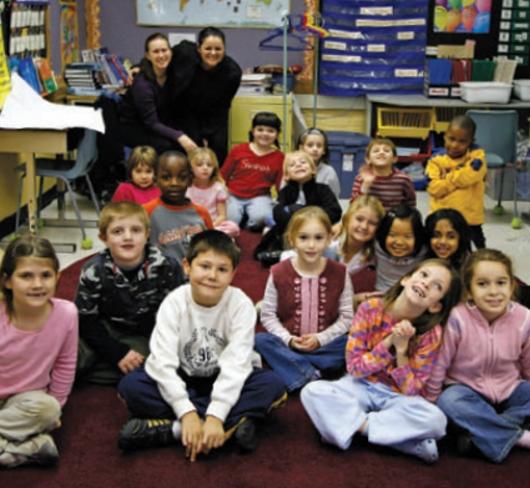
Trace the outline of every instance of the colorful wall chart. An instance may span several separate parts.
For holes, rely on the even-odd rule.
[[[463,33],[485,34],[490,32],[492,0],[435,0],[434,13],[433,19],[434,32]]]
[[[79,47],[78,34],[77,11],[76,1],[68,0],[61,0],[60,5],[60,24],[61,32],[60,36],[61,56],[61,61],[63,67],[70,63],[79,61]]]

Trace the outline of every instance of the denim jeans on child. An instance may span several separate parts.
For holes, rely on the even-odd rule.
[[[476,446],[486,457],[495,462],[502,462],[522,434],[522,425],[530,414],[530,381],[522,381],[506,400],[497,405],[493,405],[485,398],[474,390],[462,384],[455,384],[445,389],[439,398],[437,403],[441,410],[456,424],[470,433],[473,442]]]
[[[260,196],[246,199],[233,196],[235,195],[230,195],[228,200],[227,209],[227,219],[240,225],[245,214],[248,216],[246,227],[249,228],[261,228],[272,220],[272,210],[273,206],[271,196]]]
[[[266,369],[254,369],[245,381],[238,400],[229,413],[224,422],[225,429],[229,429],[237,424],[242,417],[251,418],[264,418],[270,410],[272,404],[281,398],[285,393],[284,387],[277,375]],[[175,419],[175,414],[171,406],[163,399],[157,383],[140,367],[122,378],[118,386],[118,393],[124,399],[132,416],[142,418],[160,418]],[[216,377],[201,378],[188,376],[179,371],[179,375],[185,383],[189,399],[195,407],[199,416],[204,417],[210,402],[210,396]]]
[[[279,337],[269,333],[257,333],[255,340],[255,348],[275,372],[284,382],[289,392],[296,390],[318,376],[317,371],[345,369],[345,348],[347,340],[347,335],[342,335],[326,345],[321,347],[310,353],[305,353],[296,351],[287,346]]]

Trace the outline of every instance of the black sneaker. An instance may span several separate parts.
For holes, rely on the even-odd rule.
[[[463,432],[458,435],[456,442],[457,452],[462,456],[468,456],[472,454],[474,445],[472,441],[471,436],[468,432]]]
[[[172,429],[172,421],[168,419],[147,419],[133,418],[126,423],[120,431],[118,444],[119,448],[126,451],[144,448],[166,446],[176,442],[173,436]]]
[[[251,419],[245,419],[239,425],[236,429],[234,436],[236,442],[241,451],[247,453],[253,452],[257,447],[258,442],[257,439],[256,426],[255,422]]]
[[[279,262],[281,255],[282,251],[278,250],[279,251],[264,251],[257,253],[256,258],[263,266],[268,267]]]

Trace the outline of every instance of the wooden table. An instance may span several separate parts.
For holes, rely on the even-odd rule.
[[[36,234],[37,230],[37,205],[36,176],[35,153],[52,153],[59,154],[67,152],[67,130],[48,130],[26,129],[13,130],[9,129],[0,129],[0,153],[16,153],[20,154],[21,159],[26,165],[26,172],[28,184],[28,208],[29,230],[32,234]]]

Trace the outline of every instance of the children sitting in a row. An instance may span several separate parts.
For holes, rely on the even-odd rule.
[[[285,161],[284,155],[279,149],[278,137],[281,129],[281,121],[276,114],[268,112],[260,112],[253,117],[251,130],[249,134],[250,142],[236,146],[230,152],[221,170],[214,153],[207,148],[200,148],[189,154],[193,172],[193,179],[187,191],[187,196],[192,202],[207,208],[213,221],[213,226],[235,237],[239,232],[238,225],[245,221],[248,228],[259,230],[265,225],[273,225],[271,189],[274,185],[279,192],[283,183]],[[128,200],[143,204],[160,196],[160,189],[155,185],[156,151],[146,146],[138,146],[133,152],[128,162],[128,174],[131,181],[120,184],[112,201]],[[312,161],[313,171],[316,181],[321,186],[330,189],[337,199],[341,190],[335,170],[329,165],[325,163],[328,151],[326,133],[314,128],[309,128],[299,136],[298,148],[306,153]],[[298,198],[303,202],[303,191]]]
[[[253,450],[256,442],[254,423],[246,419],[263,417],[270,408],[284,401],[284,381],[268,370],[251,371],[255,311],[247,296],[229,286],[239,254],[232,240],[222,232],[212,230],[193,236],[184,265],[190,282],[169,293],[158,312],[145,369],[141,367],[123,379],[118,389],[136,417],[123,428],[119,444],[125,449],[183,441],[189,458],[221,446],[232,433],[242,449]],[[438,458],[435,440],[445,433],[445,417],[417,395],[422,393],[441,342],[441,327],[459,295],[459,281],[446,261],[429,260],[399,280],[383,299],[373,298],[361,305],[354,319],[346,349],[347,373],[339,382],[313,382],[302,391],[302,401],[325,440],[346,449],[356,432],[367,435],[371,442],[388,445],[431,462]],[[467,300],[452,311],[438,369],[434,371],[426,393],[435,399],[444,380],[451,385],[438,401],[441,409],[470,435],[471,442],[493,461],[501,461],[514,445],[530,448],[525,423],[530,411],[530,311],[510,301],[516,284],[509,259],[499,251],[483,250],[471,254],[462,268]],[[10,243],[1,266],[1,289],[5,297],[0,306],[0,465],[11,466],[31,462],[49,463],[58,459],[49,431],[60,425],[60,408],[65,402],[73,380],[77,342],[75,309],[65,301],[52,298],[57,280],[58,263],[50,243],[40,238],[18,238]],[[309,266],[313,272],[319,272],[319,290],[307,284],[316,278],[299,275],[302,322],[298,328],[294,312],[289,343],[296,353],[284,366],[287,370],[302,361],[314,380],[327,368],[326,358],[317,355],[340,330],[326,306],[317,312],[314,303],[338,293],[330,285],[336,277],[324,276],[331,262],[322,258],[323,242],[330,236],[316,224],[327,219],[321,210],[315,209],[322,217],[303,219],[293,238],[298,242],[296,260],[279,264],[274,280],[281,288],[285,267]],[[345,268],[337,263],[336,275],[342,275],[345,291],[348,287]],[[476,354],[475,340],[488,342],[482,354]],[[35,406],[30,418],[26,413],[26,395]],[[344,290],[337,301],[346,308]],[[499,410],[501,415],[486,405],[488,401]],[[319,322],[323,311],[327,324]],[[475,348],[471,360],[467,349]],[[494,332],[497,342],[489,341]],[[291,300],[296,303],[296,289]]]
[[[138,326],[130,327],[138,317],[127,316],[114,322],[113,310],[92,328],[81,318],[81,334],[90,340],[91,333],[103,334],[89,344],[116,380],[122,373],[135,372],[122,385],[136,385],[140,389],[120,389],[135,414],[150,417],[156,412],[171,420],[133,420],[123,428],[120,444],[125,448],[164,443],[180,437],[191,459],[223,444],[232,433],[243,449],[255,448],[255,425],[245,418],[260,417],[283,397],[283,383],[295,390],[288,369],[302,363],[305,374],[301,385],[338,365],[338,353],[326,347],[341,341],[340,315],[345,316],[349,282],[344,266],[325,259],[322,254],[331,235],[324,218],[301,218],[297,234],[290,237],[298,255],[275,268],[268,285],[293,292],[290,301],[276,295],[279,327],[289,331],[287,355],[275,353],[269,357],[283,379],[270,372],[260,372],[260,403],[246,402],[238,395],[257,373],[240,374],[250,368],[254,319],[243,294],[215,323],[221,327],[200,338],[197,324],[211,324],[211,313],[234,291],[229,286],[237,259],[230,237],[218,232],[194,235],[213,224],[207,210],[185,198],[194,174],[184,154],[168,152],[159,158],[157,180],[162,196],[146,205],[152,217],[151,241],[173,253],[183,263],[191,282],[168,295],[159,313],[145,372],[139,368],[147,357],[146,339],[152,326],[152,317],[165,291],[151,298],[147,292]],[[401,414],[390,430],[380,419],[393,418],[398,405],[409,405],[397,392],[417,395],[422,389],[432,365],[432,357],[440,343],[440,329],[452,303],[447,281],[454,282],[450,290],[456,294],[457,280],[448,277],[446,262],[426,261],[403,277],[388,291],[383,301],[375,297],[359,307],[346,349],[348,373],[367,380],[353,380],[347,375],[329,388],[317,383],[307,386],[301,398],[325,439],[344,448],[358,430],[374,442],[390,445],[431,462],[437,458],[435,439],[444,434],[445,420],[416,396],[412,398],[418,416]],[[530,411],[530,312],[510,301],[515,281],[509,259],[498,251],[471,253],[463,266],[467,303],[455,308],[450,319],[439,371],[433,375],[430,396],[435,398],[446,375],[452,385],[439,399],[441,409],[470,435],[471,442],[493,461],[501,461],[515,444],[528,448],[530,433],[522,427]],[[57,279],[58,263],[49,242],[36,238],[18,238],[11,243],[1,264],[0,350],[0,465],[13,466],[29,462],[51,463],[57,459],[57,451],[48,432],[60,425],[60,406],[64,405],[73,380],[76,352],[75,309],[52,297]],[[107,242],[108,273],[94,289],[97,295],[107,284],[131,303],[139,302],[132,283],[149,290],[147,232],[149,224],[129,209],[104,225],[100,236]],[[455,122],[445,138],[450,164],[438,166],[430,185],[438,178],[446,195],[458,191],[484,192],[476,173],[485,171],[484,161],[468,154],[474,129],[465,121]],[[423,246],[420,214],[403,207],[384,216],[377,232],[379,270],[386,274],[392,268],[380,265],[384,259],[417,262]],[[429,217],[431,253],[460,264],[469,250],[464,221],[445,209]],[[499,338],[500,354],[490,345],[486,353],[472,358],[466,352],[470,338],[483,337],[488,343],[493,330]],[[253,156],[270,154],[266,139],[273,134],[264,123],[255,125]],[[506,428],[504,416],[491,412],[473,397],[464,405],[459,399],[471,398],[469,390],[483,396],[498,409],[507,409],[511,429]],[[174,317],[164,310],[180,310],[188,307],[190,330],[175,329]],[[244,348],[234,347],[225,333],[240,325]],[[155,253],[170,265],[175,287],[182,282],[178,262]],[[146,164],[131,165],[131,176],[138,186],[150,187],[139,171]],[[106,292],[100,303],[87,306],[82,314],[93,315],[94,307],[109,310]],[[97,278],[99,256],[85,270],[84,278]],[[330,405],[319,397],[329,393],[335,402],[329,423],[325,418]],[[343,286],[328,286],[329,277],[322,274],[335,265],[332,281],[339,279]],[[342,415],[351,415],[353,404],[358,412],[346,431]],[[25,413],[26,395],[38,414],[30,419]],[[342,310],[334,318],[327,308],[328,301]],[[168,353],[167,337],[179,353],[177,358]],[[359,381],[371,396],[358,395]],[[218,246],[207,239],[209,235],[226,243]],[[243,157],[242,167],[259,169]],[[476,244],[481,246],[480,233],[474,229]],[[80,345],[80,359],[89,350]],[[299,310],[287,309],[298,300]],[[397,407],[387,409],[390,397]],[[289,280],[301,286],[298,293]],[[349,249],[342,248],[345,261]],[[234,372],[235,359],[241,367]],[[78,299],[83,301],[81,284]]]

